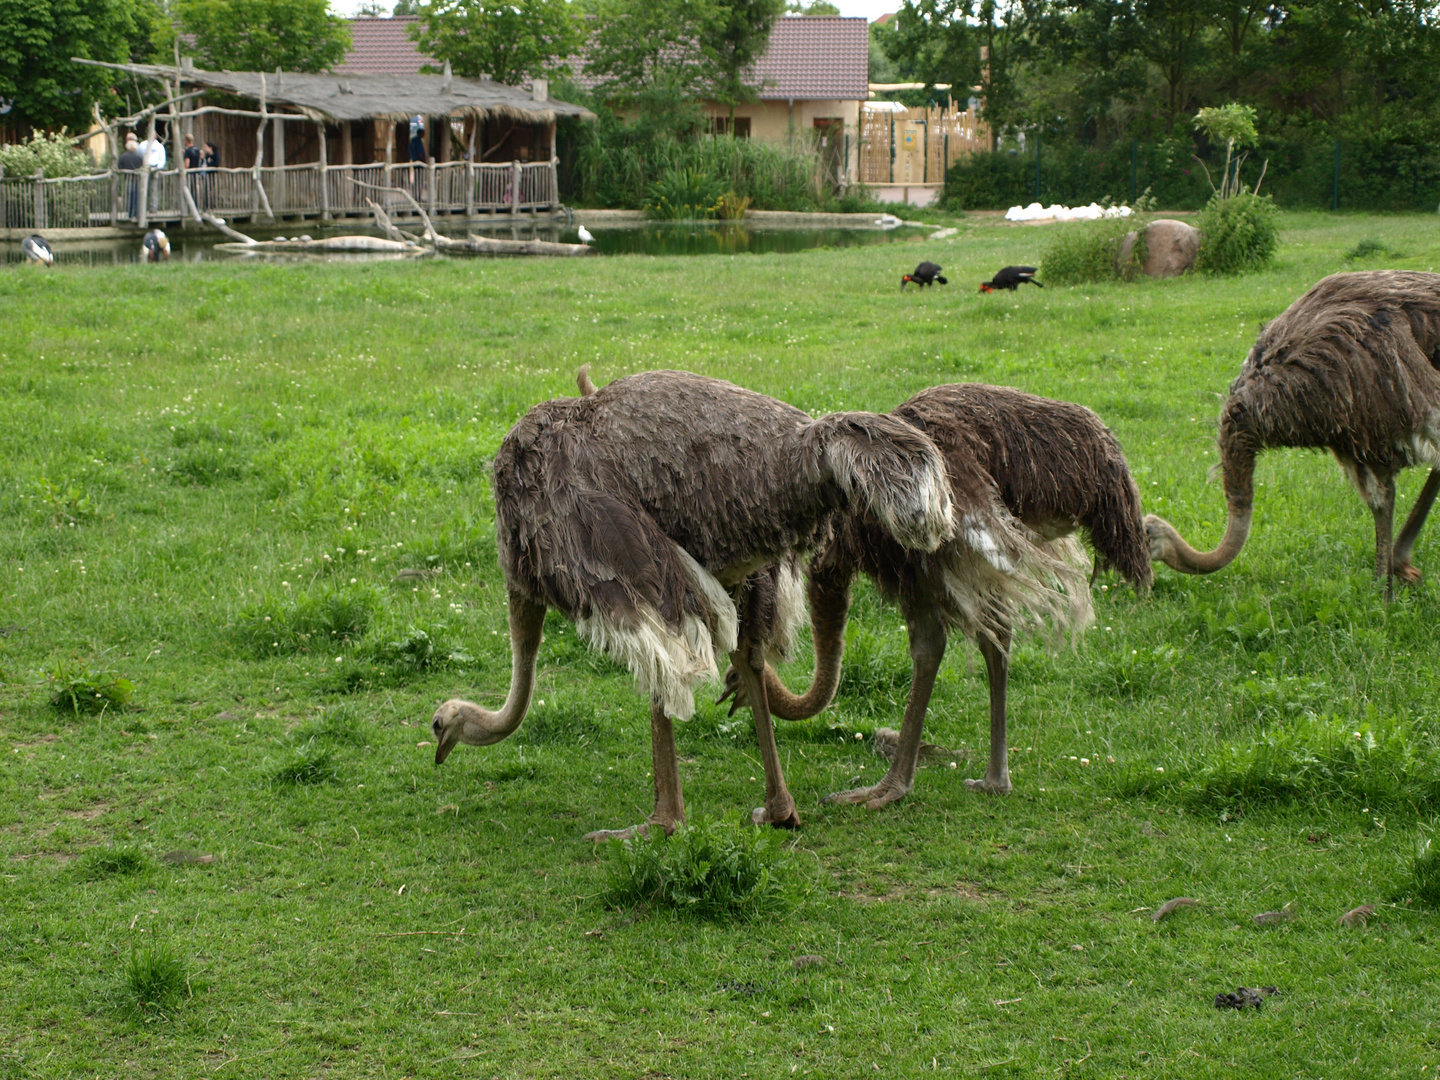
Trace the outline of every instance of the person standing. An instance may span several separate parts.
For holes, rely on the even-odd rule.
[[[208,141],[203,144],[203,167],[206,174],[205,178],[204,193],[208,208],[213,201],[215,180],[214,171],[218,169],[220,165],[218,151],[214,144]]]
[[[154,138],[145,140],[139,144],[139,150],[144,160],[144,164],[152,173],[165,169],[168,159],[164,142],[158,135]],[[157,209],[159,198],[159,184],[152,177],[149,187],[149,208],[152,212]]]
[[[136,174],[144,165],[143,155],[139,152],[137,139],[133,132],[126,136],[125,149],[116,162],[117,169],[126,174],[124,180],[127,194],[128,216],[132,221],[136,218],[137,206],[138,178]]]
[[[200,188],[200,177],[196,175],[202,164],[202,155],[200,149],[194,145],[194,136],[188,133],[183,136],[182,162],[186,175],[187,187],[190,193],[192,202],[198,207],[201,199]]]

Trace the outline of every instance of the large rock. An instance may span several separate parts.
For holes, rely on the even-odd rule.
[[[1146,257],[1140,268],[1145,275],[1153,277],[1171,277],[1181,275],[1194,269],[1200,241],[1200,231],[1187,223],[1172,219],[1157,219],[1148,225],[1146,231]],[[1118,263],[1123,269],[1129,264],[1137,236],[1132,230],[1123,240]]]

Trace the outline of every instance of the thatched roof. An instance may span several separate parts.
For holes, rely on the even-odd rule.
[[[285,72],[271,73],[212,71],[183,66],[180,72],[182,84],[211,88],[258,101],[263,80],[268,106],[288,105],[315,119],[339,122],[378,119],[403,120],[411,116],[502,117],[529,123],[547,123],[562,115],[594,119],[594,114],[580,106],[552,99],[537,101],[530,92],[497,82],[439,75],[317,74]],[[177,69],[170,66],[139,64],[109,65],[144,76],[174,81]]]

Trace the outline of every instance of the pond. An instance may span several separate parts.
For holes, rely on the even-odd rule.
[[[620,227],[593,226],[593,246],[600,255],[735,255],[797,252],[810,249],[892,244],[924,238],[926,230],[910,228],[776,227],[734,223],[658,222]],[[213,245],[226,239],[209,230],[171,228],[168,232],[173,261],[194,262],[262,258],[267,261],[366,261],[398,257],[387,254],[354,253],[238,255],[230,251],[215,251]],[[138,235],[133,239],[59,242],[54,245],[57,263],[79,265],[109,265],[144,261]],[[534,239],[579,243],[577,227],[546,222],[473,228],[478,234],[503,239]],[[380,235],[357,220],[353,225],[343,223],[322,229],[317,222],[301,223],[289,228],[245,228],[246,233],[258,240],[297,236]],[[23,263],[19,242],[0,243],[0,263]],[[440,228],[449,235],[464,237],[461,231],[448,229],[443,222]]]

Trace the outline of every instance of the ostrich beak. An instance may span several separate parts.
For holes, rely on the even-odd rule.
[[[436,766],[442,765],[458,741],[459,732],[458,727],[438,733],[435,757]]]

